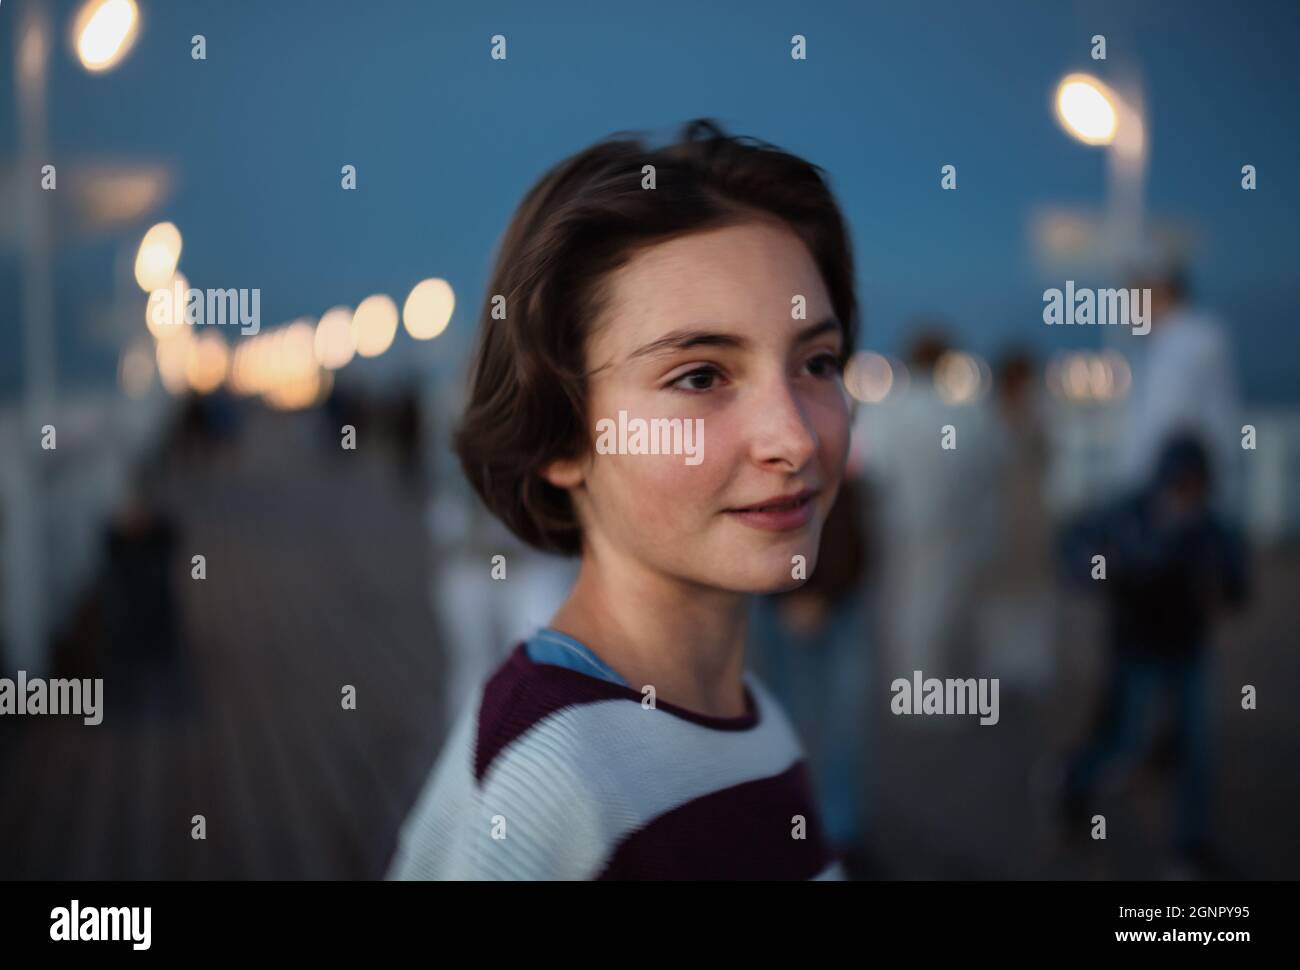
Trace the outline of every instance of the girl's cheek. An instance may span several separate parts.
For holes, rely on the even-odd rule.
[[[820,442],[823,461],[829,466],[824,470],[828,474],[840,475],[848,454],[851,434],[851,420],[847,405],[842,406],[832,402],[819,410],[817,420],[817,434]]]
[[[832,388],[819,402],[818,412],[826,433],[834,438],[846,434],[851,422],[851,409],[847,394],[837,389]]]
[[[681,454],[624,456],[622,470],[627,476],[627,499],[630,506],[640,514],[657,519],[666,516],[673,521],[683,522],[682,512],[697,506],[710,506],[728,479],[731,469],[730,449],[732,442],[720,433],[720,427],[703,418],[684,442]]]

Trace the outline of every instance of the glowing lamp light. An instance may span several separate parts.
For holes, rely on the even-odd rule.
[[[206,333],[189,343],[185,367],[185,378],[191,388],[199,394],[208,394],[217,389],[226,378],[229,364],[229,349],[224,339],[215,334]]]
[[[97,73],[109,70],[118,64],[129,52],[137,37],[140,18],[135,0],[89,0],[80,9],[73,23],[74,45],[78,59],[86,70]]]
[[[411,337],[417,340],[427,340],[439,336],[449,324],[455,305],[454,293],[449,283],[442,279],[427,279],[415,285],[405,302],[402,313],[404,326]]]
[[[357,308],[352,320],[351,327],[357,355],[366,358],[376,357],[384,353],[393,342],[398,324],[398,310],[394,301],[386,294],[377,294],[366,298]]]
[[[178,337],[184,338],[191,336],[190,329],[185,322],[185,308],[189,286],[189,281],[182,273],[176,273],[167,284],[152,291],[146,306],[146,325],[154,338],[160,340]]]
[[[1063,79],[1057,87],[1055,99],[1056,113],[1061,125],[1076,139],[1091,145],[1107,145],[1114,141],[1118,129],[1119,119],[1118,101],[1109,88],[1097,79],[1085,74],[1071,74]]]
[[[337,370],[347,365],[353,359],[356,349],[352,328],[353,311],[348,306],[333,307],[322,315],[316,327],[314,338],[314,352],[317,360],[321,366],[329,370]]]
[[[879,403],[888,396],[894,386],[894,372],[889,360],[878,353],[866,351],[860,351],[852,355],[845,370],[845,388],[854,399],[863,403]]]
[[[190,349],[191,340],[163,340],[156,343],[155,350],[157,369],[161,382],[168,393],[174,396],[182,395],[190,388],[186,374]]]
[[[135,278],[140,288],[149,293],[170,284],[175,273],[182,249],[182,237],[176,226],[170,222],[164,222],[155,225],[148,230],[142,240],[135,260],[134,271]]]
[[[934,376],[936,390],[941,398],[948,404],[966,404],[975,400],[980,394],[984,380],[980,361],[971,355],[957,351],[947,351],[936,362]]]

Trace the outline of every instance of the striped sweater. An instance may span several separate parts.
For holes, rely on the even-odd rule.
[[[642,693],[623,682],[570,666],[536,662],[521,643],[461,714],[402,829],[388,876],[393,879],[778,879],[843,878],[825,839],[800,745],[782,710],[752,674],[745,676],[747,714],[733,718],[706,717],[661,701],[644,706]]]

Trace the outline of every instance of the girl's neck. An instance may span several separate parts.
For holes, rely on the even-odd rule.
[[[634,688],[654,687],[655,698],[712,717],[740,717],[746,713],[743,679],[748,597],[691,583],[648,570],[621,557],[598,557],[587,549],[573,591],[551,620],[550,626],[585,643]]]

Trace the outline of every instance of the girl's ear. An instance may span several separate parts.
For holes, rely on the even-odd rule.
[[[584,468],[582,459],[567,458],[554,460],[541,469],[541,476],[549,483],[558,488],[568,490],[576,488],[584,482]]]

